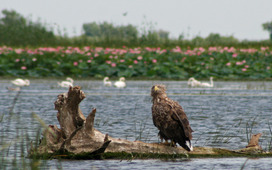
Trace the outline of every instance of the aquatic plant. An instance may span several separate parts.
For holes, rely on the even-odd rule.
[[[259,49],[237,49],[233,47],[210,47],[206,49],[201,47],[192,49],[182,49],[178,47],[171,49],[152,48],[148,47],[142,48],[107,48],[95,47],[97,48],[85,47],[81,48],[75,47],[44,47],[34,49],[20,48],[0,47],[0,76],[19,76],[42,77],[74,76],[81,77],[95,77],[100,78],[105,76],[126,77],[138,77],[174,79],[186,79],[192,76],[199,78],[206,78],[211,76],[222,79],[258,79],[271,78],[272,70],[272,53],[267,46]]]
[[[259,49],[239,49],[224,47],[209,47],[207,50],[201,47],[193,49],[182,49],[178,47],[171,49],[151,48],[148,47],[144,48],[104,48],[98,47],[94,48],[88,47],[81,48],[75,47],[59,47],[55,48],[49,47],[33,49],[23,48],[0,47],[0,76],[19,76],[42,77],[74,76],[81,77],[95,77],[100,78],[105,76],[143,77],[151,78],[180,79],[186,79],[192,76],[199,78],[206,78],[211,76],[222,79],[256,79],[271,78],[272,70],[272,53],[267,46]]]

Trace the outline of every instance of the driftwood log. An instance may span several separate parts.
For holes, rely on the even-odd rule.
[[[234,151],[225,149],[201,147],[195,147],[193,152],[188,152],[181,147],[172,147],[157,143],[146,143],[139,141],[130,141],[122,139],[112,138],[108,134],[104,134],[94,128],[94,124],[96,109],[92,109],[91,113],[85,118],[80,109],[79,104],[86,96],[79,86],[70,87],[67,93],[60,94],[55,102],[55,109],[58,111],[57,116],[60,128],[56,125],[49,125],[43,134],[44,136],[39,146],[35,150],[35,154],[44,155],[56,155],[65,157],[69,157],[69,155],[74,155],[71,157],[75,158],[75,155],[84,155],[87,157],[78,157],[85,159],[90,157],[91,154],[95,159],[97,155],[104,155],[108,153],[112,155],[117,154],[110,158],[118,158],[117,155],[121,153],[129,155],[148,155],[147,158],[154,158],[154,155],[170,155],[171,158],[174,155],[182,157],[187,157],[188,155],[192,157],[204,157],[208,155],[208,157],[219,156],[241,156],[241,153],[252,153],[252,147],[248,146],[242,150],[238,150]],[[260,153],[261,148],[253,147],[254,153]],[[258,146],[258,140],[260,135],[257,135],[257,144],[255,139],[252,143]]]

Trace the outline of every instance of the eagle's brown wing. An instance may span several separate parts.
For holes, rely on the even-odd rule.
[[[179,104],[179,103],[168,98],[167,98],[166,102],[171,108],[170,114],[171,114],[172,119],[178,122],[181,127],[186,138],[189,138],[187,139],[192,140],[192,133],[193,131],[190,126],[187,116],[184,111],[182,107]]]
[[[171,130],[172,131],[166,131],[169,132],[170,134],[170,138],[176,142],[181,146],[188,151],[192,151],[193,149],[192,144],[191,146],[192,132],[193,132],[191,128],[187,117],[183,109],[177,102],[170,99],[171,98],[166,97],[165,100],[166,104],[169,106],[170,110],[168,113],[171,120],[172,127]],[[174,129],[172,129],[173,128],[174,126]],[[166,134],[169,135],[168,133]]]
[[[178,121],[184,132],[185,136],[191,140],[192,140],[192,133],[193,131],[190,126],[187,116],[184,111],[183,109],[177,102],[173,101],[172,111],[172,115],[170,116],[174,119],[172,120]]]

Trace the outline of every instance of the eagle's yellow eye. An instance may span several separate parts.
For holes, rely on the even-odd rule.
[[[154,88],[155,91],[158,91],[159,89],[156,85]]]

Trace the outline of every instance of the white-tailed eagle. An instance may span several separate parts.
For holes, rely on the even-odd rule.
[[[152,116],[154,125],[159,129],[159,135],[162,140],[164,139],[167,143],[167,140],[171,140],[172,144],[176,145],[177,142],[180,146],[181,146],[188,151],[192,151],[193,147],[191,143],[193,130],[191,128],[187,117],[183,109],[179,104],[179,103],[167,97],[165,85],[154,85],[151,89],[151,96],[153,97],[152,102],[153,102],[152,109]]]

